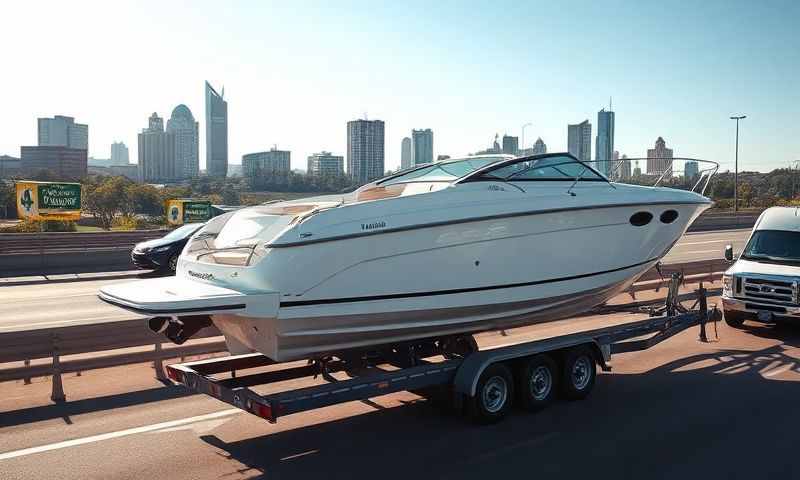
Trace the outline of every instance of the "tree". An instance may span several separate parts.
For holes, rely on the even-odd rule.
[[[84,183],[82,195],[82,207],[92,214],[99,222],[102,228],[110,230],[114,219],[118,214],[129,215],[133,214],[133,203],[130,198],[128,188],[132,182],[122,177],[104,177],[97,183]]]

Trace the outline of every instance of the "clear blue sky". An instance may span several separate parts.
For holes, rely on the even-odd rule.
[[[596,130],[596,112],[612,98],[616,117],[616,149],[630,156],[643,156],[660,135],[678,155],[716,160],[732,169],[734,149],[734,122],[727,118],[732,114],[747,114],[740,131],[740,169],[766,171],[800,158],[800,32],[800,2],[785,1],[425,2],[176,2],[26,2],[4,5],[0,132],[0,154],[19,155],[19,146],[36,143],[36,117],[65,114],[90,125],[90,156],[108,158],[112,140],[124,140],[136,160],[136,136],[154,110],[166,119],[176,104],[186,103],[201,123],[201,168],[205,165],[203,81],[207,79],[217,88],[224,86],[229,105],[229,162],[240,163],[242,154],[267,149],[274,144],[292,151],[292,168],[305,168],[307,154],[325,149],[345,155],[347,121],[364,116],[386,121],[387,168],[398,167],[401,139],[413,128],[432,128],[435,154],[458,155],[488,147],[495,133],[519,135],[521,125],[528,122],[526,145],[541,136],[551,152],[566,150],[566,125],[589,118]]]

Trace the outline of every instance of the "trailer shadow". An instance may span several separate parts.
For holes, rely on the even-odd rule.
[[[786,350],[800,344],[800,331],[781,335],[785,343],[755,351],[719,350],[678,359],[641,374],[602,374],[592,395],[582,402],[560,402],[535,415],[515,410],[504,422],[489,426],[474,426],[455,415],[443,415],[441,408],[424,399],[407,405],[229,443],[213,434],[200,437],[234,463],[236,472],[259,478],[395,478],[411,476],[425,478],[463,478],[558,477],[687,478],[710,475],[716,478],[800,477],[800,467],[794,463],[796,428],[800,423],[800,383],[791,377],[800,372],[800,360]],[[759,335],[779,335],[775,330],[757,330]],[[253,417],[240,421],[260,421]]]

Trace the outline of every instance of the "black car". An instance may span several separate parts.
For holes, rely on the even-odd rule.
[[[184,225],[170,232],[162,238],[147,241],[137,244],[131,252],[131,258],[134,265],[139,268],[146,269],[161,270],[175,272],[177,264],[177,260],[190,237],[204,225],[203,223],[193,223]]]

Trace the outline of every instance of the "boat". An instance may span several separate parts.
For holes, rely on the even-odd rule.
[[[231,353],[259,352],[275,361],[318,359],[407,342],[460,338],[473,333],[569,318],[602,304],[627,288],[660,260],[691,224],[712,202],[700,192],[655,186],[641,186],[612,182],[590,164],[564,152],[515,158],[501,155],[473,156],[414,167],[373,182],[347,194],[271,203],[245,208],[212,219],[192,237],[179,258],[175,277],[149,279],[103,287],[99,295],[104,301],[151,317],[150,326],[179,344],[213,323],[224,335]]]

